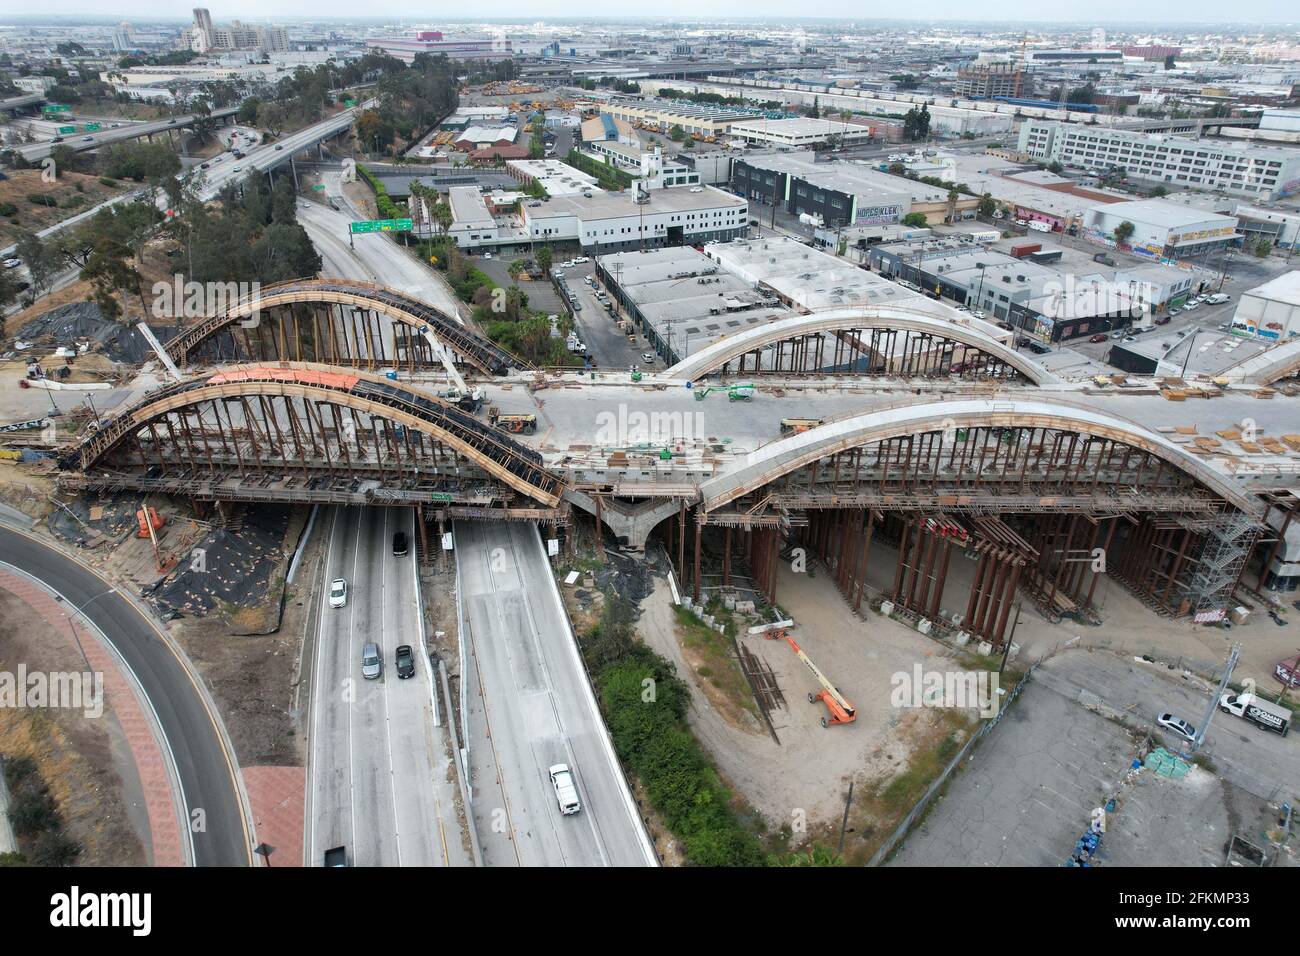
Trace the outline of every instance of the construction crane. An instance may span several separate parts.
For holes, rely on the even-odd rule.
[[[449,387],[437,396],[470,411],[477,410],[483,399],[482,390],[477,388],[471,389],[455,365],[450,351],[429,328],[423,327],[421,331],[443,366],[449,378]]]
[[[845,724],[853,722],[856,718],[856,710],[830,681],[788,633],[785,628],[777,628],[767,634],[768,639],[785,639],[796,655],[813,673],[823,688],[821,692],[808,694],[809,703],[824,702],[829,714],[821,718],[821,723],[824,728],[837,724]]]

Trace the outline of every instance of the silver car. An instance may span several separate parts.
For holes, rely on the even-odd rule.
[[[362,674],[365,679],[377,679],[382,676],[383,662],[378,645],[372,642],[368,642],[363,645],[362,652]]]

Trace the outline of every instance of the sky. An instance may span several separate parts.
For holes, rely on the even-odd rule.
[[[1229,4],[1219,0],[1148,0],[1140,5],[1129,0],[1058,0],[1052,4],[1036,0],[1006,0],[978,5],[966,0],[931,0],[906,10],[910,16],[933,20],[1048,21],[1103,25],[1139,21],[1146,24],[1205,23],[1300,23],[1300,8],[1291,0],[1237,0]],[[654,0],[653,16],[660,22],[676,17],[826,17],[835,19],[885,17],[892,11],[888,5],[868,5],[859,0],[713,0],[705,5],[696,0]],[[355,17],[361,8],[351,0],[210,0],[206,3],[217,23],[236,18],[250,19]],[[182,6],[168,0],[43,0],[36,15],[29,7],[24,13],[27,18],[87,15],[128,19],[185,17],[194,0]],[[475,15],[494,18],[509,17],[532,20],[554,17],[590,17],[593,11],[591,0],[488,0],[474,7]],[[439,20],[439,8],[425,0],[381,0],[363,8],[367,17],[406,17],[430,23]],[[638,8],[629,3],[626,10],[607,10],[635,15]]]

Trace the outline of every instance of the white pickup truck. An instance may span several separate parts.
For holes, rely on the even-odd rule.
[[[558,764],[549,767],[549,775],[555,790],[560,810],[563,815],[570,815],[578,813],[582,809],[573,775],[567,764]]]

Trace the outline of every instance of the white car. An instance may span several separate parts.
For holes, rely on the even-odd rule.
[[[491,259],[493,258],[492,253],[488,252],[485,252],[483,257],[485,258],[483,259]]]
[[[20,259],[15,257],[5,258],[3,265],[7,269],[12,269],[20,267],[22,263]]]
[[[1200,303],[1198,300],[1193,300],[1186,303],[1183,307],[1183,312],[1191,311],[1199,307]]]
[[[556,793],[557,800],[561,813],[566,816],[581,812],[581,806],[572,772],[567,764],[557,764],[548,768],[548,773]]]
[[[330,586],[329,597],[329,603],[331,608],[341,608],[346,606],[348,593],[346,579],[339,578],[332,581]]]
[[[1190,742],[1194,742],[1196,738],[1196,729],[1185,720],[1170,713],[1163,713],[1157,719],[1157,724]]]
[[[590,261],[588,257],[583,256],[575,259],[572,261],[576,264],[584,264]]]

